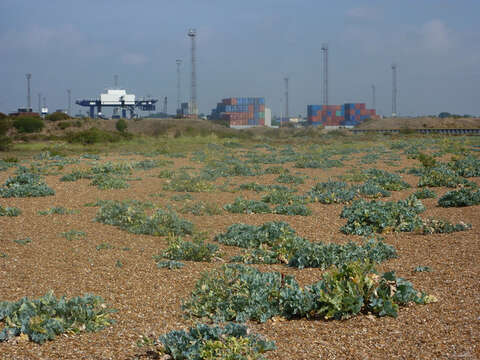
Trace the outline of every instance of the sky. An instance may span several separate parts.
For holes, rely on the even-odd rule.
[[[113,86],[114,73],[119,75],[119,86],[138,96],[168,97],[168,110],[172,114],[176,107],[176,59],[182,59],[181,74],[182,102],[190,98],[191,44],[187,34],[189,27],[197,30],[197,98],[200,112],[209,113],[222,98],[240,96],[262,96],[275,115],[281,115],[284,107],[284,78],[289,77],[289,115],[306,114],[307,104],[322,104],[322,43],[329,43],[329,103],[364,102],[370,107],[372,103],[372,83],[376,88],[376,103],[379,114],[390,115],[392,106],[392,62],[398,65],[398,113],[404,117],[445,112],[480,115],[480,0],[344,0],[340,1],[308,0],[140,0],[134,1],[112,0],[0,0],[0,111],[7,113],[26,106],[26,73],[32,73],[32,108],[38,109],[38,92],[45,96],[50,110],[67,108],[67,89],[71,89],[73,100],[98,97],[105,89]],[[74,105],[73,112],[88,110]]]

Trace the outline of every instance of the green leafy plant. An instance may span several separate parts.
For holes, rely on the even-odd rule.
[[[157,267],[160,268],[167,268],[171,270],[175,269],[179,269],[185,266],[183,263],[175,260],[163,260],[157,262]]]
[[[196,261],[205,262],[210,262],[213,257],[219,256],[218,251],[218,246],[214,244],[205,243],[205,237],[201,234],[196,234],[191,241],[187,241],[178,236],[169,235],[168,240],[168,248],[162,253],[162,257],[167,259],[174,260]]]
[[[18,216],[22,213],[20,209],[15,207],[2,207],[0,204],[0,216],[6,216],[13,217]]]
[[[215,185],[212,183],[201,177],[192,177],[185,173],[180,175],[169,180],[164,184],[163,189],[166,190],[181,192],[209,192],[214,191]]]
[[[301,288],[294,277],[276,272],[263,273],[253,268],[240,265],[225,265],[219,269],[204,273],[196,285],[190,298],[181,305],[187,316],[211,319],[215,321],[231,321],[244,322],[248,320],[263,322],[275,316],[282,316],[288,318],[296,318],[345,319],[361,313],[372,313],[378,316],[397,316],[399,307],[412,302],[422,305],[437,300],[433,297],[418,293],[409,282],[395,276],[394,272],[388,272],[379,277],[372,264],[353,262],[325,272],[317,283]]]
[[[34,116],[29,116],[25,115],[25,116],[17,116],[13,122],[13,127],[15,127],[19,133],[32,133],[39,132],[43,129],[44,125],[44,121],[39,117]]]
[[[413,196],[405,200],[401,200],[397,202],[386,202],[374,200],[368,202],[364,200],[356,200],[349,206],[344,207],[341,213],[341,217],[347,219],[347,224],[340,229],[344,234],[367,235],[373,233],[381,233],[395,231],[406,232],[410,232],[422,227],[422,219],[417,215],[426,209],[421,202]]]
[[[306,206],[302,204],[287,204],[283,205],[279,205],[277,206],[273,209],[273,213],[277,214],[293,216],[308,216],[312,214],[312,211]]]
[[[183,219],[179,218],[177,214],[171,210],[155,209],[152,215],[148,216],[145,212],[146,204],[138,202],[126,201],[122,202],[116,201],[106,201],[101,204],[101,207],[97,213],[95,221],[106,224],[115,226],[135,234],[142,234],[160,236],[165,236],[171,233],[175,235],[179,235],[192,234],[193,230],[193,224]]]
[[[333,181],[329,180],[328,182],[323,182],[317,183],[307,195],[308,195],[312,202],[319,202],[323,204],[342,203],[347,203],[353,200],[356,196],[356,192],[347,185],[347,183],[338,181]]]
[[[122,133],[126,131],[128,127],[127,123],[125,119],[118,119],[115,125],[117,130]]]
[[[196,216],[201,216],[206,215],[210,216],[223,214],[223,210],[217,203],[200,201],[193,203],[186,203],[179,211],[184,214],[186,213],[190,213]]]
[[[437,196],[437,194],[433,191],[427,188],[423,188],[423,189],[418,190],[412,194],[419,199],[436,198]]]
[[[446,193],[441,197],[439,198],[438,202],[439,206],[444,207],[460,207],[471,206],[480,204],[480,190],[475,191],[470,188],[462,188],[462,189],[450,191]]]
[[[27,238],[14,240],[14,242],[20,245],[26,245],[32,242],[32,239],[28,237]]]
[[[380,186],[384,189],[390,191],[397,191],[409,188],[410,186],[409,184],[402,180],[402,178],[397,174],[390,173],[386,171],[378,169],[372,168],[364,171],[369,181],[370,182]]]
[[[202,324],[199,324],[186,330],[175,330],[161,336],[156,343],[162,347],[161,353],[170,355],[172,360],[194,359],[217,360],[217,359],[234,360],[261,360],[265,359],[262,354],[275,349],[275,342],[268,341],[257,335],[251,334],[245,326],[231,323],[229,323],[224,328]]]
[[[466,156],[459,159],[453,160],[449,163],[449,167],[453,170],[460,176],[468,178],[469,177],[476,177],[480,176],[480,159],[477,158],[471,155]]]
[[[465,231],[471,229],[472,225],[461,222],[457,224],[451,224],[450,222],[438,219],[428,219],[424,220],[421,228],[421,232],[426,235],[427,234],[451,233],[456,232]]]
[[[104,250],[112,249],[114,247],[111,244],[103,242],[103,243],[100,244],[96,246],[96,249],[97,251]]]
[[[106,307],[101,297],[88,294],[81,297],[76,297],[69,299],[62,297],[57,300],[52,291],[37,299],[30,300],[26,297],[16,302],[12,302],[4,301],[0,302],[0,324],[3,324],[3,328],[0,334],[0,342],[25,334],[31,341],[41,344],[48,340],[52,340],[58,335],[66,333],[77,333],[83,331],[96,332],[114,323],[110,316],[113,310]]]
[[[280,183],[295,184],[304,184],[304,177],[297,176],[286,173],[284,173],[277,177],[276,181]]]
[[[430,272],[432,271],[430,267],[426,266],[417,266],[414,270],[414,272]]]
[[[381,186],[371,181],[366,180],[366,182],[356,187],[355,187],[359,194],[369,198],[376,198],[387,197],[391,195],[390,191],[386,190]]]
[[[454,188],[461,184],[473,186],[469,181],[459,175],[453,170],[444,165],[441,165],[436,167],[430,168],[423,172],[418,184],[419,187],[442,187],[442,186]]]
[[[0,197],[8,198],[11,197],[36,197],[51,196],[55,194],[54,190],[47,186],[41,179],[39,175],[28,172],[23,171],[18,175],[14,177],[9,177],[4,184],[4,187],[0,187]]]
[[[272,212],[269,206],[265,202],[254,200],[250,200],[244,199],[238,196],[232,204],[226,204],[224,207],[225,210],[232,213],[244,213],[248,214],[265,213],[270,213]]]
[[[86,237],[86,232],[73,229],[62,233],[61,236],[66,238],[68,240],[76,240],[81,239]]]
[[[95,175],[90,185],[95,186],[100,189],[102,190],[113,189],[124,189],[129,188],[129,184],[123,178],[110,175],[111,174],[97,174],[99,175]]]
[[[67,209],[61,206],[60,207],[54,206],[56,207],[51,207],[50,209],[42,211],[38,211],[38,214],[41,215],[50,215],[54,214],[63,215],[69,214],[73,214],[77,211],[73,210]]]

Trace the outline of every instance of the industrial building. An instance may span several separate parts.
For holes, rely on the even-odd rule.
[[[130,114],[130,118],[136,117],[135,109],[139,109],[143,111],[155,111],[155,104],[159,99],[147,99],[137,100],[135,94],[127,94],[126,90],[118,89],[108,89],[106,93],[100,94],[100,99],[89,99],[77,100],[76,103],[81,106],[89,107],[89,114],[90,118],[98,117],[103,118],[102,109],[104,107],[108,107],[118,111],[121,110],[123,119],[127,117],[127,110]],[[95,108],[97,108],[97,114],[95,117]]]
[[[218,103],[216,108],[212,110],[211,117],[212,120],[222,121],[232,128],[245,128],[269,125],[266,124],[271,124],[271,112],[265,108],[265,99],[262,97],[235,97],[223,99],[222,102]],[[267,120],[266,116],[266,112],[269,117]]]
[[[377,117],[376,110],[372,109],[367,109],[365,103],[346,103],[342,105],[308,105],[307,108],[308,124],[315,126],[321,125],[327,127],[353,127],[368,119]]]

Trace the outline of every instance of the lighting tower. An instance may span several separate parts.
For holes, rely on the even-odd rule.
[[[177,69],[177,111],[179,111],[181,107],[181,69],[180,69],[182,61],[181,59],[177,59],[176,61]]]
[[[167,110],[168,100],[166,95],[164,98],[163,108],[163,112],[166,116],[167,113]]]
[[[67,113],[70,117],[71,115],[71,89],[67,89],[68,101],[68,108]]]
[[[285,84],[285,120],[288,121],[289,121],[289,78],[287,77],[284,78]]]
[[[372,84],[372,109],[376,109],[376,88],[374,84]]]
[[[118,76],[116,73],[114,76],[114,89],[118,89]],[[114,107],[113,110],[113,115],[115,118],[117,117],[119,112],[119,108],[118,107]]]
[[[324,106],[328,106],[329,101],[328,96],[328,44],[324,43],[321,48],[323,55],[323,82],[322,86],[323,86],[322,92],[323,98],[323,104]]]
[[[27,110],[30,111],[31,111],[31,95],[30,82],[32,74],[31,73],[27,73],[26,75],[27,83]]]
[[[396,117],[397,115],[397,66],[394,62],[391,67],[392,69],[392,117]]]
[[[41,105],[42,95],[39,91],[38,96],[38,111],[40,115],[41,113]]]
[[[196,29],[189,29],[188,35],[191,39],[191,100],[191,115],[198,115],[197,101],[196,84],[196,67],[195,69],[196,61],[195,55],[196,45],[195,39],[196,37]]]

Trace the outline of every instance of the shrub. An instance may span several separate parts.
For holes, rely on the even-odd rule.
[[[292,204],[303,204],[307,202],[307,198],[302,196],[295,195],[292,190],[288,189],[274,189],[272,190],[262,197],[262,201],[266,203],[281,205]]]
[[[172,260],[165,260],[157,262],[157,267],[160,268],[167,268],[171,270],[175,269],[179,269],[185,266],[184,264],[178,261]]]
[[[216,215],[221,215],[223,212],[222,208],[218,204],[211,202],[206,202],[200,201],[198,202],[189,204],[185,204],[180,211],[182,213],[190,213],[196,216],[200,216],[207,215],[211,216]]]
[[[0,332],[0,342],[25,334],[32,341],[41,344],[48,340],[53,340],[56,335],[67,333],[75,333],[83,331],[87,331],[91,332],[98,331],[114,323],[110,316],[113,311],[105,306],[101,297],[88,294],[81,297],[76,297],[68,300],[64,297],[57,299],[52,292],[50,292],[38,299],[31,300],[26,297],[16,302],[10,302],[4,301],[0,302],[0,321],[4,326],[2,332]]]
[[[433,219],[428,219],[423,221],[422,229],[421,230],[424,235],[429,234],[450,233],[464,231],[471,229],[471,224],[466,224],[462,222],[458,224],[452,224],[448,222],[443,220]]]
[[[66,120],[70,119],[70,116],[67,114],[61,111],[56,111],[56,112],[49,114],[46,116],[46,120],[52,121],[54,122],[59,121]]]
[[[86,145],[100,143],[112,143],[130,139],[134,136],[126,132],[122,133],[118,133],[110,132],[93,127],[86,130],[73,133],[74,132],[67,133],[66,138],[69,143],[80,143]]]
[[[0,151],[6,151],[10,150],[12,142],[12,141],[9,137],[4,135],[0,135]]]
[[[127,201],[122,202],[116,201],[107,201],[102,203],[100,208],[95,218],[95,221],[106,224],[116,226],[122,229],[135,234],[142,234],[160,236],[165,236],[170,234],[181,235],[192,234],[193,230],[193,224],[183,219],[179,218],[177,214],[170,210],[155,209],[152,215],[147,216],[145,212],[145,204],[137,202]]]
[[[202,236],[196,235],[198,236],[194,236],[193,241],[184,241],[181,237],[169,236],[168,241],[168,248],[162,253],[162,257],[167,259],[174,260],[196,261],[203,262],[210,262],[213,256],[217,256],[218,246],[214,244],[206,244]]]
[[[192,177],[186,173],[169,180],[164,184],[163,189],[166,190],[181,192],[210,192],[215,189],[215,185],[201,177]]]
[[[8,131],[11,127],[12,126],[12,122],[10,118],[6,117],[4,113],[3,116],[0,116],[0,136],[2,136],[6,135]]]
[[[461,184],[469,184],[468,180],[460,176],[453,170],[443,165],[437,167],[431,168],[425,171],[422,175],[417,186],[422,187],[440,187],[444,186],[453,188]]]
[[[95,186],[102,190],[111,189],[124,189],[129,188],[129,184],[123,179],[122,178],[113,176],[109,174],[99,174],[94,177],[92,183],[91,181],[90,185]]]
[[[362,195],[370,198],[374,198],[387,197],[391,195],[391,193],[383,188],[383,187],[369,180],[364,183],[356,187],[358,193]]]
[[[380,186],[386,190],[393,191],[397,191],[405,189],[410,187],[410,185],[404,181],[403,181],[401,177],[397,174],[390,173],[386,171],[372,168],[365,170],[365,174],[366,174],[369,181]]]
[[[59,128],[62,130],[64,130],[72,126],[72,122],[64,121],[62,121],[58,123],[57,126]]]
[[[13,178],[9,177],[2,188],[0,188],[0,197],[8,198],[11,197],[37,197],[50,196],[55,194],[54,190],[47,186],[41,179],[39,175],[27,172],[23,172]]]
[[[21,210],[19,208],[13,207],[2,207],[0,204],[0,216],[6,216],[13,217],[18,216],[21,214]]]
[[[162,346],[162,353],[170,355],[171,359],[175,360],[192,359],[201,359],[212,360],[217,359],[234,360],[261,360],[265,359],[261,354],[275,349],[275,342],[267,341],[257,335],[251,334],[245,326],[231,323],[222,328],[203,324],[198,324],[187,330],[175,330],[161,336],[158,340],[157,344]]]
[[[431,168],[436,166],[437,165],[437,161],[436,160],[433,156],[426,154],[422,153],[418,153],[418,154],[416,157],[421,163],[422,164],[424,168]]]
[[[480,176],[480,159],[476,158],[472,155],[468,155],[460,159],[455,160],[448,164],[459,176],[467,177],[476,177]]]
[[[118,119],[115,125],[117,130],[122,133],[126,131],[128,127],[127,123],[125,119]]]
[[[44,124],[43,120],[39,117],[32,116],[28,116],[24,115],[26,116],[17,116],[13,122],[13,127],[15,127],[19,133],[32,133],[39,132],[43,129],[44,125]]]
[[[243,199],[241,196],[235,199],[234,203],[230,204],[226,204],[224,207],[225,210],[232,213],[244,213],[248,214],[265,213],[270,213],[272,212],[269,206],[265,203],[261,201]]]
[[[460,207],[478,205],[480,204],[480,190],[475,191],[469,188],[462,188],[464,189],[450,191],[443,195],[438,201],[439,206],[444,207]]]
[[[253,268],[240,265],[225,265],[220,269],[204,274],[196,284],[191,296],[182,306],[187,316],[211,319],[217,321],[231,321],[244,322],[248,320],[263,322],[275,316],[282,316],[288,318],[296,318],[345,319],[361,313],[372,313],[378,316],[397,316],[399,307],[409,303],[426,304],[437,300],[423,293],[419,294],[413,287],[411,283],[395,276],[393,272],[384,273],[381,277],[377,275],[372,264],[354,262],[325,272],[320,281],[312,285],[301,288],[294,277],[276,272],[263,273]]]

